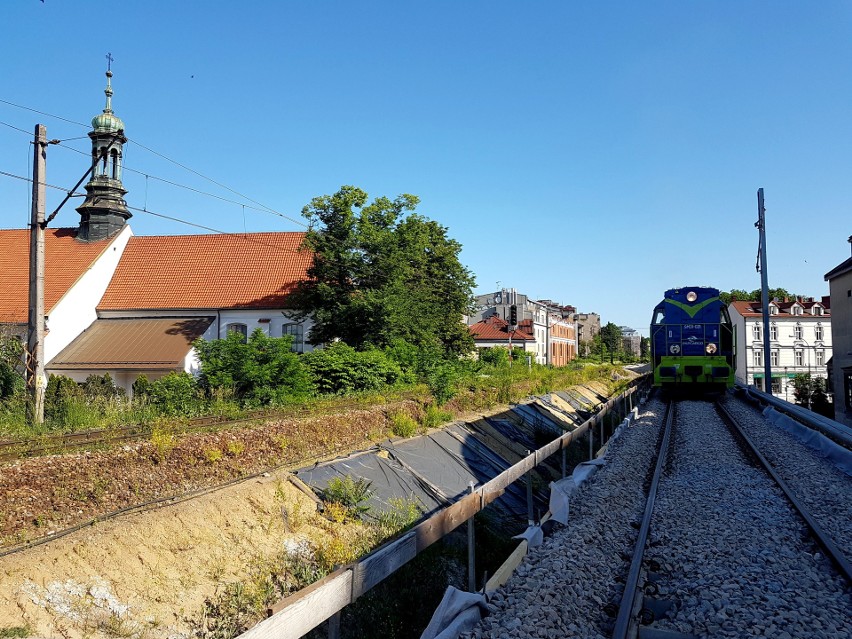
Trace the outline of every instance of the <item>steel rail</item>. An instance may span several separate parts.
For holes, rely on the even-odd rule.
[[[63,453],[90,446],[107,445],[131,441],[142,441],[151,436],[154,427],[150,425],[135,424],[111,428],[87,430],[68,433],[47,435],[17,440],[0,440],[0,462],[10,461],[47,454]],[[173,425],[170,432],[177,435],[205,432],[213,432],[231,427],[256,423],[260,421],[276,419],[296,419],[346,410],[368,409],[356,400],[323,408],[317,412],[304,408],[274,411],[238,419],[224,419],[216,417],[204,417],[190,418],[186,423]],[[407,401],[404,396],[398,401]]]
[[[612,635],[613,639],[626,639],[631,625],[632,617],[644,555],[645,548],[650,528],[650,524],[659,483],[666,460],[671,435],[674,412],[674,402],[670,400],[666,412],[663,437],[647,499],[645,509],[638,536],[634,549],[633,557],[626,581],[619,608],[618,614]]]
[[[836,545],[831,538],[819,525],[788,485],[777,473],[772,465],[760,451],[735,419],[720,403],[716,402],[717,411],[728,424],[738,433],[754,455],[777,484],[798,513],[806,523],[814,536],[835,564],[848,583],[852,585],[852,566],[844,554]]]

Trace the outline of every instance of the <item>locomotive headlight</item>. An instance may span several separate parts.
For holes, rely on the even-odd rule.
[[[680,351],[680,345],[676,344],[672,344],[669,348],[670,353],[675,355],[679,353]]]
[[[687,301],[692,302],[696,301],[697,297],[697,293],[693,291],[690,291],[686,296]]]
[[[706,353],[709,355],[716,353],[717,349],[717,345],[714,343],[708,343],[705,348]]]

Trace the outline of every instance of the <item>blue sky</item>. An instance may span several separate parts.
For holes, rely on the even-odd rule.
[[[823,275],[851,254],[846,239],[852,232],[852,3],[848,2],[358,2],[201,1],[78,2],[9,0],[0,6],[0,99],[87,125],[104,106],[106,52],[113,54],[114,111],[126,124],[125,177],[128,204],[226,232],[302,230],[300,211],[312,198],[351,183],[375,196],[411,193],[421,197],[420,213],[443,224],[463,246],[462,261],[476,274],[478,293],[511,286],[535,298],[549,298],[647,332],[651,311],[668,287],[692,285],[756,289],[756,189],[766,190],[769,285],[816,297],[829,293]],[[28,135],[37,123],[47,124],[48,137],[69,141],[49,148],[47,182],[70,189],[88,165],[87,128],[0,102],[0,171],[22,176],[31,173]],[[0,227],[22,227],[28,222],[28,184],[0,174]],[[130,221],[140,235],[203,232],[138,211]],[[54,226],[77,225],[74,199],[59,213]],[[163,179],[248,205],[231,203],[170,185]],[[48,213],[59,204],[62,192],[48,190]]]

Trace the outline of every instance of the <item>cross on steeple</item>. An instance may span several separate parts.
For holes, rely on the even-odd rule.
[[[114,59],[111,54],[111,52],[107,52],[109,53],[105,56],[107,58],[108,62],[108,71],[111,71],[111,63]]]

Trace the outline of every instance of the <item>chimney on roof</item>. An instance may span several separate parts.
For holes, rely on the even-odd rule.
[[[850,235],[847,240],[850,244],[850,249],[852,249],[852,235]]]

